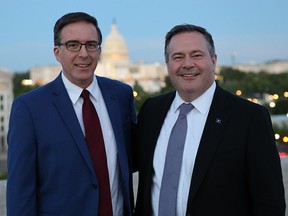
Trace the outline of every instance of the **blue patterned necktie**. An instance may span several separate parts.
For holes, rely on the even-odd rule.
[[[177,120],[171,132],[168,144],[163,175],[162,180],[160,192],[159,205],[158,216],[175,216],[177,207],[177,196],[179,180],[182,161],[182,156],[186,138],[187,130],[187,114],[194,108],[192,104],[186,104],[184,103],[180,105],[180,112]]]

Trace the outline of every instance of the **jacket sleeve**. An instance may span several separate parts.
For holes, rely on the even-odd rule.
[[[250,124],[248,137],[247,152],[247,177],[249,185],[250,193],[252,197],[253,215],[262,216],[284,216],[286,206],[285,201],[283,181],[280,160],[278,152],[275,143],[274,134],[270,117],[268,111],[264,108],[259,106],[259,110],[255,112]]]
[[[24,102],[20,99],[16,99],[13,104],[11,111],[8,135],[8,157],[7,161],[8,165],[7,194],[7,215],[12,216],[32,216],[37,214],[36,205],[36,186],[37,182],[36,169],[36,140],[32,116]]]

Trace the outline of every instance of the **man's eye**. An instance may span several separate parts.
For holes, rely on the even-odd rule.
[[[97,44],[95,43],[88,43],[86,46],[90,48],[95,49],[97,48]]]
[[[69,43],[66,45],[70,48],[75,48],[79,46],[79,44],[77,43]]]
[[[181,60],[182,58],[182,56],[176,56],[172,59],[177,60]]]
[[[199,53],[192,55],[193,58],[199,58],[203,57],[203,54]]]

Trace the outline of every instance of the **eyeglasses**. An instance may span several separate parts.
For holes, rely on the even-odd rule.
[[[87,50],[88,51],[97,51],[99,50],[101,46],[99,42],[95,41],[91,41],[84,44],[80,43],[79,41],[67,41],[69,42],[61,43],[60,42],[59,46],[66,46],[67,50],[77,52],[81,50],[83,44],[86,48]]]

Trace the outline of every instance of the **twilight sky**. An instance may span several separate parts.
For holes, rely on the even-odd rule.
[[[149,63],[159,62],[164,64],[163,50],[165,34],[175,25],[185,23],[192,23],[206,28],[213,36],[218,57],[218,65],[228,65],[232,63],[232,53],[235,57],[235,63],[262,63],[272,60],[288,60],[288,0],[207,0],[203,1],[199,0],[118,0],[30,0],[21,1],[11,0],[0,0],[0,68],[5,68],[12,72],[26,71],[33,67],[59,64],[54,58],[53,49],[53,28],[57,19],[68,12],[83,11],[97,17],[104,39],[110,31],[112,21],[116,20],[119,32],[123,35],[127,44],[131,61],[136,62],[140,60]]]

